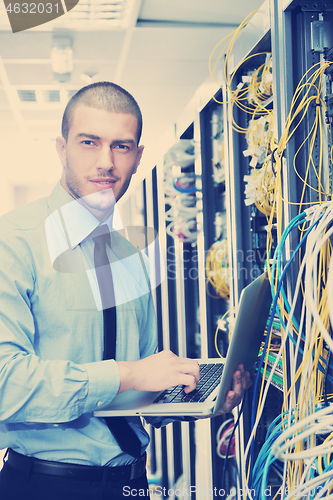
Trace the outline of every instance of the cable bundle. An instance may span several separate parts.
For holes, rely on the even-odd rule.
[[[276,217],[275,199],[276,189],[276,177],[274,155],[272,154],[267,158],[270,158],[270,162],[266,162],[262,168],[254,168],[251,170],[249,175],[244,175],[245,187],[245,197],[244,201],[247,206],[254,204],[259,211],[268,217]]]
[[[213,50],[209,60],[209,69],[212,77],[215,81],[214,75],[217,65],[224,53],[225,47],[218,56],[213,69],[211,68],[213,55],[222,42],[231,36],[225,52],[224,77],[230,100],[227,104],[231,104],[232,126],[235,131],[246,134],[248,149],[244,152],[244,156],[251,156],[250,166],[254,169],[248,175],[244,176],[245,185],[245,201],[247,205],[255,204],[256,208],[269,217],[272,213],[275,218],[276,213],[273,201],[276,188],[275,161],[272,155],[275,148],[274,137],[273,111],[267,108],[267,102],[273,93],[272,58],[271,53],[253,54],[244,60],[231,72],[230,67],[231,55],[235,41],[256,11],[247,16],[236,30],[222,40]],[[244,75],[241,82],[233,89],[233,82],[236,74],[239,70],[240,66],[245,64],[250,58],[266,55],[266,60],[252,74]],[[235,122],[233,109],[234,105],[251,116],[248,128],[244,128]]]
[[[255,204],[258,210],[268,216],[272,213],[274,194],[276,187],[275,163],[273,152],[275,148],[274,133],[274,118],[273,111],[267,107],[267,99],[272,96],[272,59],[271,54],[267,53],[265,62],[249,76],[244,75],[242,81],[234,91],[232,87],[232,82],[239,67],[234,70],[227,83],[229,91],[232,117],[232,126],[235,131],[246,134],[247,150],[243,151],[244,156],[251,157],[249,165],[252,170],[243,178],[246,184],[245,191],[245,201],[246,205]],[[250,116],[248,128],[244,128],[235,122],[233,109],[234,105]],[[253,54],[250,58],[259,56],[263,54]],[[275,209],[272,215],[276,216]],[[246,63],[247,59],[241,63]]]
[[[222,298],[229,299],[230,295],[229,278],[228,241],[224,239],[215,242],[208,250],[206,258],[206,276],[208,281],[214,288],[217,294]]]
[[[277,194],[282,197],[282,181],[281,177],[282,169],[283,154],[288,142],[302,122],[305,118],[309,119],[309,111],[313,105],[315,110],[313,123],[308,124],[309,133],[296,152],[293,161],[293,167],[298,177],[303,183],[303,188],[299,201],[288,200],[288,203],[301,206],[312,203],[306,201],[305,197],[306,189],[311,190],[316,192],[319,203],[323,202],[330,198],[330,183],[328,174],[324,177],[324,144],[323,131],[324,127],[322,111],[326,112],[326,105],[322,97],[323,83],[323,76],[326,70],[332,63],[325,61],[316,64],[307,71],[299,83],[293,97],[289,114],[283,131],[274,154],[274,158],[276,175],[276,192],[274,206],[274,211],[276,204]],[[297,162],[300,152],[306,143],[309,145],[309,153],[306,164],[305,173],[302,177],[297,168]],[[318,183],[318,187],[310,185],[309,182],[311,169],[313,169],[314,175]],[[316,166],[316,162],[313,156],[316,140],[317,142],[317,150],[319,151],[318,168]],[[269,168],[270,158],[266,158],[263,166]],[[279,206],[280,213],[278,219],[282,222],[282,203]],[[304,168],[303,162],[301,162],[302,168]]]
[[[304,211],[291,221],[284,232],[275,253],[271,270],[272,293],[274,300],[267,338],[261,362],[267,368],[266,354],[270,348],[270,333],[278,302],[282,326],[281,346],[267,382],[262,381],[260,391],[257,415],[252,417],[253,431],[245,453],[246,458],[250,451],[265,403],[269,386],[278,363],[282,357],[284,369],[284,397],[282,425],[280,429],[282,438],[275,432],[276,440],[271,450],[266,452],[266,469],[278,458],[284,461],[282,483],[290,493],[280,498],[301,498],[304,484],[308,481],[309,470],[305,459],[317,457],[323,449],[330,450],[331,442],[324,447],[319,442],[325,440],[329,431],[325,426],[317,426],[317,411],[321,411],[320,401],[326,402],[325,415],[329,414],[333,425],[333,409],[329,404],[324,385],[325,378],[333,382],[332,378],[328,374],[328,351],[333,349],[333,343],[330,333],[329,313],[327,305],[330,301],[331,285],[328,270],[331,259],[331,247],[330,238],[333,233],[333,202],[314,206]],[[263,492],[268,485],[268,471],[258,476],[258,471],[263,469],[262,449],[253,467],[253,452],[251,456],[248,482],[244,475],[245,482],[248,486],[248,496],[252,498],[251,490],[254,486]],[[286,241],[290,233],[300,227],[302,228],[301,238],[291,257],[283,268],[282,257]],[[299,270],[294,288],[291,292],[292,304],[288,302],[284,281],[290,266],[296,266]],[[322,478],[313,481],[314,485],[326,483],[326,478],[333,476],[322,472]],[[255,385],[254,413],[257,406],[256,396],[258,392],[260,365]],[[288,432],[292,438],[289,443],[282,445]],[[285,359],[285,345],[289,343],[289,358]],[[323,460],[331,470],[330,456]],[[302,298],[300,311],[296,314],[296,305]],[[320,462],[317,469],[325,471]],[[290,379],[285,378],[288,370]],[[259,488],[259,476],[262,484]],[[292,381],[288,387],[288,380]]]
[[[300,207],[300,212],[305,207],[314,203],[306,199],[306,193],[310,190],[316,193],[320,204],[330,199],[331,195],[329,173],[325,172],[323,151],[325,147],[323,128],[323,115],[322,111],[326,111],[326,105],[322,97],[323,77],[326,69],[333,64],[327,61],[316,64],[307,71],[299,83],[293,97],[290,110],[280,139],[271,157],[267,157],[262,167],[263,171],[271,172],[274,168],[275,180],[275,187],[272,196],[271,209],[268,221],[267,254],[269,257],[271,250],[271,229],[273,225],[273,218],[277,216],[277,235],[279,242],[281,238],[283,215],[282,210],[283,202]],[[300,146],[294,157],[293,166],[298,177],[304,183],[299,201],[282,198],[282,169],[287,170],[288,166],[283,156],[287,144],[304,119],[308,120],[308,126],[309,134]],[[309,146],[309,154],[305,167],[303,161],[301,166],[305,173],[302,177],[297,168],[298,155],[307,142]],[[309,185],[310,174],[312,168],[318,186]],[[309,108],[315,106],[315,112],[313,122],[309,122]],[[319,154],[316,162],[313,156],[315,142]]]
[[[322,61],[309,69],[302,78],[295,92],[282,136],[276,148],[273,132],[273,112],[266,107],[267,98],[272,92],[271,54],[266,53],[266,60],[252,75],[245,75],[242,82],[233,90],[232,82],[241,65],[245,64],[250,58],[257,57],[265,53],[253,54],[239,63],[234,70],[230,72],[230,61],[234,43],[241,31],[250,21],[252,12],[233,33],[225,54],[224,76],[230,99],[230,107],[236,106],[244,112],[251,115],[250,123],[248,128],[243,128],[235,122],[233,110],[231,110],[232,118],[232,126],[237,132],[246,134],[249,146],[245,153],[252,156],[252,170],[249,175],[245,177],[246,187],[246,201],[248,205],[254,203],[258,209],[272,219],[277,216],[277,209],[276,205],[277,193],[281,196],[281,182],[282,156],[288,142],[305,117],[309,116],[308,112],[311,106],[315,106],[315,115],[314,122],[309,125],[309,134],[296,152],[293,163],[294,170],[303,183],[303,190],[299,201],[289,201],[288,203],[302,205],[305,200],[305,193],[307,188],[316,191],[320,202],[327,200],[330,193],[328,178],[323,179],[323,153],[324,149],[323,132],[323,118],[327,110],[326,105],[321,95],[323,87],[323,74],[332,63],[328,61]],[[264,136],[267,146],[265,158],[260,169],[256,168],[258,161],[264,154],[263,150],[265,143],[258,142],[257,129],[258,120],[265,116],[270,124]],[[299,173],[296,164],[300,153],[306,142],[309,144],[309,153],[304,176]],[[221,52],[212,71],[211,66],[212,55],[223,40],[214,49],[208,62],[213,80],[216,67],[224,52]],[[318,181],[318,187],[309,185],[310,169],[314,169],[315,177]],[[318,170],[312,154],[319,137],[318,152],[319,150]],[[333,156],[333,152],[331,148],[331,162]]]
[[[225,183],[225,155],[223,135],[218,142],[216,139],[213,143],[212,167],[213,173],[213,179],[216,184]]]
[[[273,111],[265,108],[262,104],[267,97],[267,95],[255,89],[250,92],[253,84],[250,82],[248,99],[258,106],[252,110],[252,116],[250,120],[248,129],[243,129],[237,127],[238,131],[245,133],[248,147],[248,149],[243,152],[244,156],[250,156],[251,160],[249,164],[251,168],[249,175],[244,175],[245,187],[245,205],[255,204],[258,210],[268,216],[272,215],[271,214],[276,186],[275,162],[273,152],[275,148],[274,135],[274,120]],[[267,66],[263,64],[254,74],[251,79],[252,82],[259,71],[264,72]],[[270,85],[265,91],[271,94],[272,90]],[[269,60],[269,67],[271,67],[271,57]],[[247,113],[251,110],[247,108]],[[272,76],[270,71],[268,74]]]
[[[192,242],[196,241],[200,228],[197,222],[196,216],[200,210],[198,204],[201,194],[199,191],[199,177],[192,172],[185,171],[194,163],[195,157],[195,144],[193,140],[182,140],[170,148],[164,159],[164,183],[165,203],[170,207],[165,214],[166,221],[169,222],[166,229],[167,233],[174,238],[178,238],[184,243]]]
[[[198,203],[199,199],[197,191],[196,182],[198,176],[187,174],[176,178],[165,176],[165,203],[171,207],[165,213],[166,221],[170,222],[166,229],[168,234],[174,238],[177,238],[186,243],[196,241],[200,229],[197,222],[196,217],[199,212]]]
[[[272,63],[272,58],[270,53],[268,53],[264,64],[260,65],[258,69],[253,72],[249,86],[249,91],[248,98],[249,102],[254,104],[260,107],[273,93],[273,86]]]
[[[166,172],[173,168],[175,166],[182,168],[188,167],[194,163],[196,157],[195,150],[195,144],[194,140],[183,139],[173,145],[164,156],[164,168]]]
[[[223,55],[226,54],[225,60],[224,75],[227,88],[231,91],[231,84],[233,77],[239,67],[238,65],[229,80],[230,70],[229,63],[234,44],[237,38],[242,31],[247,25],[250,21],[252,17],[257,11],[257,9],[248,15],[236,29],[225,37],[216,45],[211,54],[209,60],[209,71],[212,78],[219,86],[219,82],[216,80],[214,75],[217,67]],[[224,41],[226,41],[231,36],[229,43],[225,45],[219,54],[216,60],[213,69],[212,66],[212,60],[214,55],[216,51]],[[217,103],[221,104],[223,103],[214,98]]]
[[[216,452],[220,458],[231,458],[235,456],[235,450],[234,427],[234,419],[229,419],[223,422],[218,430],[216,440],[217,438],[217,443]],[[229,445],[228,456],[225,454]]]
[[[290,416],[287,411],[281,416],[277,417],[268,430],[265,442],[260,452],[254,468],[254,480],[251,491],[259,492],[259,498],[267,498],[267,492],[271,491],[268,479],[272,466],[283,481],[283,462],[301,460],[303,465],[302,475],[299,482],[292,490],[288,484],[282,483],[275,497],[282,498],[286,500],[306,498],[315,499],[333,497],[327,493],[333,488],[333,464],[330,460],[330,455],[333,450],[333,444],[332,439],[333,435],[332,408],[317,405],[314,413],[297,423],[298,417],[297,410],[293,410]],[[307,449],[308,442],[312,439],[316,440],[322,435],[326,436],[317,447]],[[296,451],[301,442],[305,451]]]
[[[252,431],[244,456],[246,466],[242,470],[242,484],[247,490],[246,499],[284,498],[288,500],[302,498],[312,499],[333,498],[333,440],[333,409],[330,402],[332,395],[327,394],[327,382],[333,383],[329,367],[333,344],[331,326],[333,319],[333,263],[332,259],[333,211],[329,173],[324,161],[326,144],[324,117],[327,110],[323,94],[324,75],[332,62],[322,61],[307,71],[296,88],[284,129],[278,142],[273,133],[273,111],[267,108],[267,98],[272,94],[271,59],[267,53],[265,64],[250,74],[245,75],[236,89],[233,81],[238,70],[249,58],[245,59],[230,72],[231,55],[236,36],[249,21],[250,15],[234,33],[226,52],[225,67],[225,81],[229,95],[233,129],[246,135],[248,147],[244,154],[251,157],[249,175],[245,177],[246,187],[246,204],[254,203],[268,218],[267,257],[272,266],[268,271],[272,286],[273,306],[254,387]],[[267,433],[266,439],[255,462],[253,444],[272,380],[277,368],[283,380],[283,404],[280,415],[273,423]],[[282,169],[285,173],[293,167],[301,183],[300,199],[283,199]],[[306,119],[304,139],[296,151],[292,165],[288,165],[283,156],[288,143],[297,129],[304,124]],[[283,222],[287,214],[282,211],[288,204],[299,205],[299,215],[292,220],[283,232]],[[274,345],[275,353],[271,355],[273,348],[272,324],[277,313],[282,326],[278,353],[276,340]],[[242,128],[234,119],[234,106],[251,116],[248,128]],[[281,488],[274,497],[268,495],[270,484],[270,473],[272,469],[280,479]],[[274,217],[276,220],[278,245],[271,262],[272,230]],[[299,156],[306,145],[308,154],[304,162]],[[309,191],[313,191],[318,201],[312,202]],[[333,148],[329,151],[333,162]],[[254,54],[249,57],[256,57],[261,54]]]
[[[251,156],[250,167],[255,168],[257,164],[262,165],[267,157],[271,154],[274,149],[273,124],[273,114],[270,110],[266,115],[259,118],[254,116],[251,118],[249,127],[246,133],[246,138],[248,146],[247,150],[243,151],[244,156]]]

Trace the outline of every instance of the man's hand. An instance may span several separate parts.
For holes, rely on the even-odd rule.
[[[216,415],[229,412],[235,407],[239,405],[243,397],[245,391],[251,386],[252,382],[250,378],[250,373],[244,371],[243,365],[239,365],[233,376],[233,388],[227,393],[224,405],[222,407]]]
[[[180,384],[184,385],[184,391],[188,393],[195,389],[196,384],[199,380],[199,365],[197,361],[189,358],[181,358],[170,351],[166,350],[137,361],[117,361],[120,373],[120,386],[118,392],[119,393],[132,389],[139,391],[161,391]],[[222,407],[214,416],[224,413],[228,413],[241,402],[244,393],[251,385],[251,381],[249,372],[245,372],[243,365],[239,365],[233,376],[233,388],[227,393],[225,401]],[[206,417],[197,417],[200,418],[208,418]]]
[[[120,385],[118,393],[131,389],[142,391],[161,391],[180,384],[185,386],[184,391],[187,393],[194,390],[199,379],[199,365],[197,361],[189,358],[180,358],[170,351],[166,350],[137,361],[117,361],[120,373]]]
[[[251,386],[252,382],[250,378],[250,373],[244,371],[243,365],[239,365],[234,373],[233,378],[233,385],[232,390],[228,391],[226,395],[225,401],[223,405],[219,411],[210,417],[214,417],[226,413],[230,413],[232,409],[239,405],[243,397],[245,391]],[[200,417],[199,415],[198,419],[206,418],[208,417]]]

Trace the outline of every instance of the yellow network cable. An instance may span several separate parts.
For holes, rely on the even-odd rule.
[[[231,56],[235,40],[243,27],[250,21],[247,17],[240,27],[234,32],[227,48],[224,69],[226,86],[229,92],[232,121],[232,126],[237,132],[246,134],[249,150],[256,151],[262,149],[264,160],[261,166],[253,165],[253,189],[255,193],[255,206],[267,216],[269,228],[266,247],[268,260],[270,258],[272,242],[272,227],[275,217],[277,218],[277,235],[280,242],[282,231],[283,203],[298,205],[300,211],[312,204],[307,198],[307,192],[312,191],[317,192],[319,205],[325,202],[331,197],[329,178],[324,178],[324,130],[323,115],[327,108],[322,97],[323,91],[323,77],[326,70],[332,63],[327,61],[316,64],[306,72],[299,83],[295,92],[281,137],[276,144],[274,137],[273,112],[265,108],[265,102],[272,93],[272,81],[271,76],[272,62],[271,58],[255,70],[249,83],[232,90],[233,80],[241,64],[245,63],[251,56],[243,61],[231,72],[230,67]],[[284,400],[282,411],[294,411],[295,422],[300,422],[315,411],[317,402],[322,399],[324,376],[318,369],[319,364],[325,370],[328,356],[328,350],[313,315],[304,316],[304,327],[307,333],[305,340],[301,342],[301,334],[290,319],[281,292],[278,303],[283,320],[290,323],[297,341],[291,375],[291,382],[287,386],[286,373],[287,358],[285,348],[282,352],[284,371]],[[285,162],[283,155],[289,141],[305,119],[309,122],[309,112],[315,107],[313,122],[307,127],[308,133],[294,155],[293,167],[302,184],[300,200],[285,200],[282,188],[282,172]],[[330,325],[327,296],[327,283],[328,269],[332,253],[332,245],[329,239],[320,249],[313,281],[319,317],[328,332]],[[303,459],[293,460],[287,459],[286,464],[286,480],[291,491],[295,491],[302,480],[306,469]],[[234,105],[252,116],[247,128],[239,126],[234,119]],[[298,453],[317,446],[315,438],[310,436],[306,442],[297,441],[294,448],[290,447],[289,453]],[[305,145],[308,145],[308,156],[305,163],[304,174],[300,173],[297,164]],[[260,135],[260,117],[269,117],[270,121],[264,139]],[[300,289],[300,293],[306,301],[309,286],[302,277]],[[265,382],[263,378],[259,396],[257,419],[262,402]],[[322,458],[317,464],[319,474],[323,473]],[[300,230],[301,239],[309,224],[305,224]],[[216,61],[212,77],[221,58],[222,52]],[[284,343],[287,332],[282,329],[281,336]],[[314,175],[317,185],[312,185],[310,180]],[[273,349],[270,337],[269,342],[268,353]],[[215,345],[218,353],[217,342],[218,328],[215,337]],[[330,158],[333,164],[333,147],[331,147]],[[268,275],[272,279],[270,267],[268,263]],[[307,323],[307,317],[311,318],[312,324]],[[314,159],[315,151],[318,151],[318,158]],[[264,371],[268,368],[266,357]],[[333,432],[326,440],[333,439]],[[300,252],[300,264],[304,252]],[[276,292],[277,281],[273,284]],[[304,351],[301,355],[300,345]]]
[[[214,48],[209,58],[209,71],[212,79],[220,86],[222,85],[215,78],[215,73],[217,66],[225,52],[226,46],[224,46],[222,50],[218,56],[212,69],[212,59],[216,51],[224,41],[231,37],[231,39],[227,47],[227,55],[232,49],[236,39],[242,30],[249,22],[251,18],[258,10],[255,10],[248,15],[237,28],[237,29],[232,32],[222,39]],[[214,96],[214,99],[217,103],[222,104],[222,102],[218,101]]]
[[[300,393],[303,387],[302,397],[299,395],[297,406],[299,407],[299,411],[298,420],[301,421],[310,412],[315,413],[315,404],[319,401],[322,394],[323,375],[318,372],[319,356],[322,356],[325,360],[327,352],[324,348],[323,341],[318,328],[313,328],[313,333],[312,340],[308,339],[309,343],[305,345],[303,359],[293,379],[293,383],[289,389],[289,394],[295,384],[299,378]],[[324,248],[320,255],[318,267],[318,279],[317,298],[319,306],[318,311],[323,311],[322,316],[327,328],[329,322],[328,317],[326,291],[325,283],[321,289],[320,285],[322,280],[326,280],[327,253]],[[295,461],[288,465],[288,483],[290,488],[294,490],[299,482],[299,477],[302,477],[303,471],[303,461]],[[303,451],[303,443],[301,440],[295,448],[294,453]],[[317,443],[313,440],[307,443],[307,447],[315,447]],[[284,405],[284,409],[287,409],[288,404],[286,396]]]
[[[295,374],[291,376],[293,382],[285,394],[285,400],[283,410],[289,410],[291,401],[288,399],[297,382],[303,394],[299,392],[298,401],[292,406],[300,408],[296,420],[300,421],[307,416],[309,412],[314,413],[316,403],[321,399],[323,388],[323,376],[317,369],[320,362],[319,357],[321,356],[326,360],[327,352],[324,348],[323,340],[318,329],[314,327],[312,337],[307,339],[304,349],[303,359]],[[331,254],[331,242],[323,246],[319,256],[317,278],[317,292],[318,310],[327,329],[329,325],[328,310],[326,293],[327,269]],[[304,473],[304,464],[303,460],[294,460],[288,462],[286,466],[287,474],[287,482],[291,492],[296,489]],[[316,443],[314,439],[308,438],[307,443],[301,441],[296,444],[293,452],[290,448],[289,452],[297,453],[302,452],[310,447],[315,449]]]
[[[319,332],[317,331],[315,336],[311,341],[307,340],[309,343],[304,346],[304,352],[302,361],[299,364],[297,370],[294,375],[291,383],[285,395],[283,404],[282,411],[287,411],[288,407],[288,398],[298,382],[301,387],[305,387],[305,394],[309,394],[309,386],[312,385],[312,389],[316,389],[314,376],[316,376],[316,374],[319,356],[324,354],[323,349],[322,339],[319,339]],[[299,407],[299,418],[301,419],[305,416],[306,400],[303,400],[293,404]],[[313,352],[315,352],[314,361],[312,362],[312,366],[310,374],[306,371],[306,366],[311,360]],[[320,391],[316,391],[314,392],[316,399],[321,395]],[[313,407],[313,412],[316,410]],[[319,342],[319,348],[318,345],[318,340]]]
[[[255,102],[260,108],[267,98],[273,94],[272,75],[272,57],[270,57],[269,61],[263,64],[253,73],[249,87],[250,93],[249,100]]]
[[[251,80],[249,85],[235,90],[231,90],[231,83],[235,73],[230,77],[230,81],[227,84],[231,97],[231,106],[232,126],[235,131],[246,134],[248,146],[248,152],[252,157],[250,164],[253,168],[249,176],[246,176],[249,183],[246,190],[250,200],[254,197],[254,202],[259,211],[268,216],[271,215],[273,194],[276,188],[275,184],[276,180],[274,170],[275,166],[272,161],[270,165],[267,160],[261,169],[256,167],[260,157],[260,165],[264,162],[265,158],[270,158],[275,148],[274,133],[274,125],[273,112],[263,105],[268,96],[272,94],[272,81],[268,81],[267,75],[271,75],[271,68],[272,62],[270,57],[267,63],[261,65],[252,75]],[[236,123],[233,108],[235,105],[245,112],[251,115],[248,128],[242,127]],[[263,53],[250,55],[242,64],[247,60]]]
[[[292,101],[291,109],[287,118],[285,127],[275,153],[276,167],[276,191],[273,196],[274,201],[273,204],[282,207],[282,202],[286,201],[282,195],[281,180],[282,160],[282,156],[288,142],[292,136],[296,129],[307,114],[310,104],[314,102],[325,106],[320,96],[322,89],[322,77],[330,62],[326,62],[317,64],[308,70],[301,80],[297,88]],[[308,160],[305,179],[300,178],[305,182],[300,201],[296,202],[292,202],[288,200],[288,204],[295,204],[299,205],[301,210],[304,203],[305,188],[309,186],[307,182],[310,166],[314,167],[314,163],[311,156],[313,151],[314,140],[319,126],[320,136],[320,141],[319,150],[322,152],[322,128],[320,107],[316,105],[316,123],[312,127],[308,139],[312,133],[310,148],[310,155]],[[319,186],[318,192],[320,201],[326,198],[330,197],[330,193],[326,193],[323,188],[321,179],[322,175],[322,153],[320,155],[320,168],[319,173],[315,171]],[[278,214],[278,239],[281,234],[282,214],[280,208],[280,217]],[[267,243],[267,256],[270,252],[271,240],[268,236]],[[312,89],[317,89],[317,94],[313,96],[309,95]],[[272,216],[269,219],[269,227],[273,223]],[[296,171],[296,159],[294,159],[294,167]],[[281,201],[277,205],[277,195]],[[268,158],[262,168],[269,162]],[[302,92],[305,93],[301,99]],[[280,300],[279,305],[282,305]]]
[[[297,174],[304,184],[304,186],[300,201],[296,202],[288,201],[289,204],[294,204],[302,206],[306,187],[315,190],[319,193],[319,201],[324,201],[322,197],[328,198],[331,194],[326,192],[322,184],[323,148],[320,147],[323,142],[322,130],[323,130],[321,107],[326,111],[326,106],[320,95],[322,91],[322,77],[326,69],[333,63],[327,62],[321,62],[309,69],[302,79],[297,88],[293,98],[291,107],[282,136],[278,144],[275,156],[277,160],[277,174],[280,174],[282,156],[288,142],[304,118],[308,115],[309,107],[316,104],[316,117],[308,135],[295,154],[294,162],[294,168]],[[297,171],[296,166],[296,160],[299,152],[306,142],[309,142],[310,146],[305,178],[303,179]],[[316,171],[312,155],[318,131],[320,140],[319,150],[319,172]],[[319,186],[318,190],[307,182],[311,165],[313,167]],[[316,95],[311,95],[310,92],[316,90]],[[286,201],[280,192],[281,201]],[[315,69],[318,64],[319,68]]]
[[[247,24],[254,13],[254,12],[247,17],[233,33],[228,45],[226,52],[224,70],[226,86],[230,95],[232,126],[235,130],[241,133],[245,133],[250,137],[256,119],[268,115],[270,116],[269,129],[261,137],[261,141],[257,139],[254,140],[252,146],[257,145],[257,150],[267,142],[266,153],[268,156],[274,149],[273,120],[271,111],[267,110],[263,104],[272,93],[272,57],[270,56],[268,60],[258,68],[253,73],[249,85],[246,84],[239,86],[234,90],[232,88],[232,82],[240,66],[258,55],[271,55],[265,52],[251,55],[244,60],[230,73],[230,60],[234,44],[237,37],[241,31]],[[256,206],[260,211],[269,216],[271,212],[271,206],[272,194],[275,189],[275,181],[274,174],[266,165],[261,172],[259,169],[253,173],[253,186],[252,190]],[[245,129],[235,122],[233,108],[234,105],[238,106],[241,110],[252,115],[249,127]],[[223,52],[219,56],[216,62],[213,70],[211,70],[211,62],[213,55],[222,42],[229,37],[225,37],[214,49],[209,60],[209,66],[212,78],[216,81],[214,75],[217,64],[221,57]]]
[[[265,64],[260,66],[252,76],[249,84],[239,84],[235,90],[232,89],[232,82],[238,69],[247,61],[255,57],[255,58],[261,55],[270,55],[270,53],[264,52],[250,55],[237,66],[226,85],[230,95],[232,126],[234,130],[242,133],[246,133],[248,129],[243,127],[235,122],[233,109],[234,105],[244,112],[255,117],[265,116],[270,113],[264,104],[269,96],[263,93],[261,88],[262,84],[258,81],[257,77],[259,69],[263,73],[264,73],[263,67],[267,67]],[[268,92],[272,92],[272,86],[269,91],[267,86],[266,88]],[[226,60],[226,66],[228,65],[227,58]]]
[[[208,282],[212,284],[217,294],[222,298],[229,299],[230,295],[229,280],[229,272],[228,249],[228,243],[226,239],[224,239],[215,242],[210,248],[207,253],[206,260],[206,275]]]
[[[218,355],[218,356],[222,358],[223,357],[220,352],[218,348],[217,341],[218,336],[218,332],[219,332],[221,328],[220,327],[218,323],[215,333],[214,340],[214,342],[215,348]],[[229,309],[228,311],[226,311],[220,320],[222,322],[226,316],[230,313]]]
[[[321,105],[325,111],[326,109],[325,103],[320,97],[322,90],[322,78],[326,70],[332,63],[325,61],[316,64],[307,71],[301,80],[295,92],[292,102],[290,111],[286,121],[286,124],[277,148],[276,157],[281,158],[288,142],[304,118],[308,115],[309,108],[312,104],[316,106],[316,116],[311,128],[308,136],[302,144],[296,154],[294,160],[294,167],[297,174],[304,183],[303,189],[300,201],[295,202],[288,200],[289,204],[299,205],[301,210],[304,203],[305,187],[315,190],[319,193],[319,202],[324,201],[332,194],[324,190],[322,183],[322,177],[323,159],[322,150],[323,138],[322,131],[323,127],[322,122],[322,114],[320,110]],[[304,180],[298,173],[296,167],[296,158],[305,142],[309,142],[310,148],[305,177]],[[318,131],[320,140],[319,151],[320,151],[319,164],[319,171],[317,172],[312,156],[314,146]],[[314,186],[310,186],[308,182],[309,173],[311,165],[314,170],[319,186],[318,191]],[[286,201],[280,192],[281,201]],[[315,95],[311,95],[311,91],[316,91]],[[328,179],[326,184],[330,185]],[[306,204],[311,204],[311,202],[306,202]],[[281,161],[278,165],[281,166]]]

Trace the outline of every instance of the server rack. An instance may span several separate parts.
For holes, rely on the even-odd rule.
[[[266,53],[272,54],[273,95],[264,105],[274,113],[274,135],[276,143],[281,136],[298,82],[314,63],[333,58],[333,18],[332,7],[328,1],[278,0],[267,0],[242,33],[233,48],[233,69],[237,69],[230,90],[224,84],[219,91],[214,84],[199,90],[186,113],[177,122],[175,142],[184,139],[195,139],[197,155],[189,170],[201,180],[202,210],[196,217],[201,229],[196,241],[189,244],[174,239],[165,232],[164,168],[163,157],[170,145],[161,154],[161,159],[147,178],[142,192],[147,204],[147,223],[158,231],[168,276],[154,292],[158,317],[160,346],[190,357],[217,356],[214,339],[218,320],[226,312],[237,305],[241,290],[262,270],[273,255],[266,255],[267,221],[261,212],[252,205],[246,206],[244,202],[245,176],[250,172],[250,158],[243,155],[247,145],[244,135],[234,131],[231,125],[233,119],[245,128],[248,124],[249,113],[216,102],[231,102],[230,94],[240,82],[266,60]],[[152,430],[152,469],[160,479],[160,484],[168,491],[177,484],[188,488],[196,486],[207,491],[221,487],[221,477],[224,464],[215,451],[215,438],[221,419],[210,422],[175,423],[162,430]],[[306,141],[316,109],[312,109],[288,143],[283,158],[281,213],[283,229],[296,215],[297,207],[287,202],[299,199],[303,186],[291,166],[296,152],[304,142],[303,159],[308,156],[309,146]],[[208,287],[205,272],[205,258],[212,243],[220,237],[227,239],[229,244],[229,266],[233,271],[230,282],[230,299],[212,297],[214,290]],[[237,467],[233,469],[233,461],[228,462],[227,491],[235,484],[239,492],[246,487],[239,472],[244,465],[244,449],[251,430],[252,397],[253,393],[249,390],[237,441]],[[329,153],[332,147],[333,71],[329,67],[323,77],[327,110],[328,132],[324,138],[325,159],[324,172],[328,177],[328,190],[332,191],[332,161]],[[264,442],[266,430],[281,409],[282,391],[271,387],[256,438],[255,458]],[[212,161],[218,136],[224,146],[225,182],[215,182]],[[300,238],[292,232],[283,258],[287,261]],[[227,350],[227,332],[220,331],[217,346],[223,355]],[[308,189],[303,203],[318,201],[318,194]],[[297,271],[292,269],[288,278],[289,294],[296,279]],[[316,138],[314,145],[314,162],[318,162],[321,145]],[[272,226],[272,252],[277,242],[277,230]],[[277,492],[279,477],[276,472],[270,479]],[[318,186],[317,176],[310,174],[309,185]],[[299,168],[302,176],[306,170],[299,155]],[[197,279],[187,279],[194,269]],[[245,259],[250,252],[254,259]],[[193,487],[191,497],[196,498]]]
[[[243,57],[244,47],[241,40],[235,44],[235,68],[240,60],[246,61],[236,72],[233,90],[239,84],[238,73],[247,66],[248,56],[255,53],[268,50],[272,51],[273,69],[273,99],[276,145],[279,144],[298,83],[304,75],[311,77],[317,66],[331,54],[332,38],[332,5],[326,2],[305,2],[301,1],[285,2],[272,0],[269,4],[270,8],[268,12],[271,28],[264,34],[258,30],[258,40],[248,46],[249,52]],[[327,135],[312,134],[315,115],[318,111],[319,101],[307,109],[305,114],[294,123],[283,155],[282,190],[278,201],[281,215],[280,223],[283,231],[298,212],[297,202],[303,197],[303,208],[315,203],[325,201],[321,185],[325,185],[326,192],[332,193],[331,181],[332,177],[330,122],[331,70],[329,67],[321,78],[324,79],[322,97],[328,103],[326,117],[328,128]],[[241,137],[230,128],[229,150],[231,161],[231,177],[236,192],[242,184],[242,180],[244,160],[241,153],[245,148]],[[245,251],[253,245],[248,233],[255,233],[258,227],[252,221],[258,216],[253,212],[247,214],[240,194],[235,202],[243,221],[242,227],[246,228],[245,234],[237,234],[237,228],[232,232],[235,236],[233,243],[234,250],[241,248]],[[265,439],[265,434],[270,422],[281,412],[281,397],[278,403],[274,397],[271,401],[267,400],[260,426],[257,432],[257,448],[254,454],[255,458]],[[290,233],[290,238],[285,247],[284,262],[288,260],[300,241],[300,234]],[[290,303],[292,302],[292,295],[299,269],[295,264],[288,275],[288,287]],[[245,425],[249,420],[251,407],[244,409],[244,425],[240,437],[240,444],[248,438],[250,429]],[[282,485],[283,480],[277,475],[270,477],[274,496]],[[294,348],[295,338],[287,340],[286,349],[286,360]],[[292,385],[287,361],[285,382],[288,388]],[[307,171],[307,159],[312,156],[311,171]],[[238,120],[245,119],[241,110],[237,115]],[[322,166],[321,178],[314,172],[319,171]],[[240,288],[245,283],[240,275]],[[253,25],[245,36],[250,37]],[[323,162],[321,156],[321,151],[325,151]],[[313,89],[309,96],[317,94]],[[244,461],[240,460],[240,467],[244,466]],[[230,108],[229,125],[232,120]],[[296,315],[302,306],[300,302]],[[261,26],[268,25],[262,22]],[[241,445],[241,458],[243,450]]]
[[[228,345],[228,313],[230,309],[230,288],[231,282],[230,251],[228,240],[230,241],[230,212],[229,187],[227,166],[225,110],[223,104],[225,93],[220,89],[201,110],[199,114],[201,154],[201,167],[203,202],[203,239],[206,268],[206,313],[207,347],[209,357],[226,356]],[[236,483],[233,452],[229,453],[229,459],[222,458],[221,447],[217,442],[218,437],[232,424],[233,414],[226,414],[210,421],[212,480],[212,488],[218,491],[224,489],[229,492]],[[208,277],[209,269],[207,265],[209,253],[216,244],[218,261],[223,262],[218,252],[223,254],[226,248],[226,257],[224,257],[224,274],[217,275],[220,282],[225,275],[226,280],[223,288],[211,284]],[[225,480],[223,481],[222,472],[226,466]]]

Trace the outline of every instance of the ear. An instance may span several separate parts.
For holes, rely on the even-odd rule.
[[[144,146],[139,146],[137,152],[136,160],[135,164],[135,168],[134,169],[133,174],[136,173],[142,157],[144,149]]]
[[[56,149],[61,163],[63,167],[66,167],[66,159],[67,155],[66,154],[66,150],[67,144],[65,138],[61,136],[60,136],[56,138]]]

